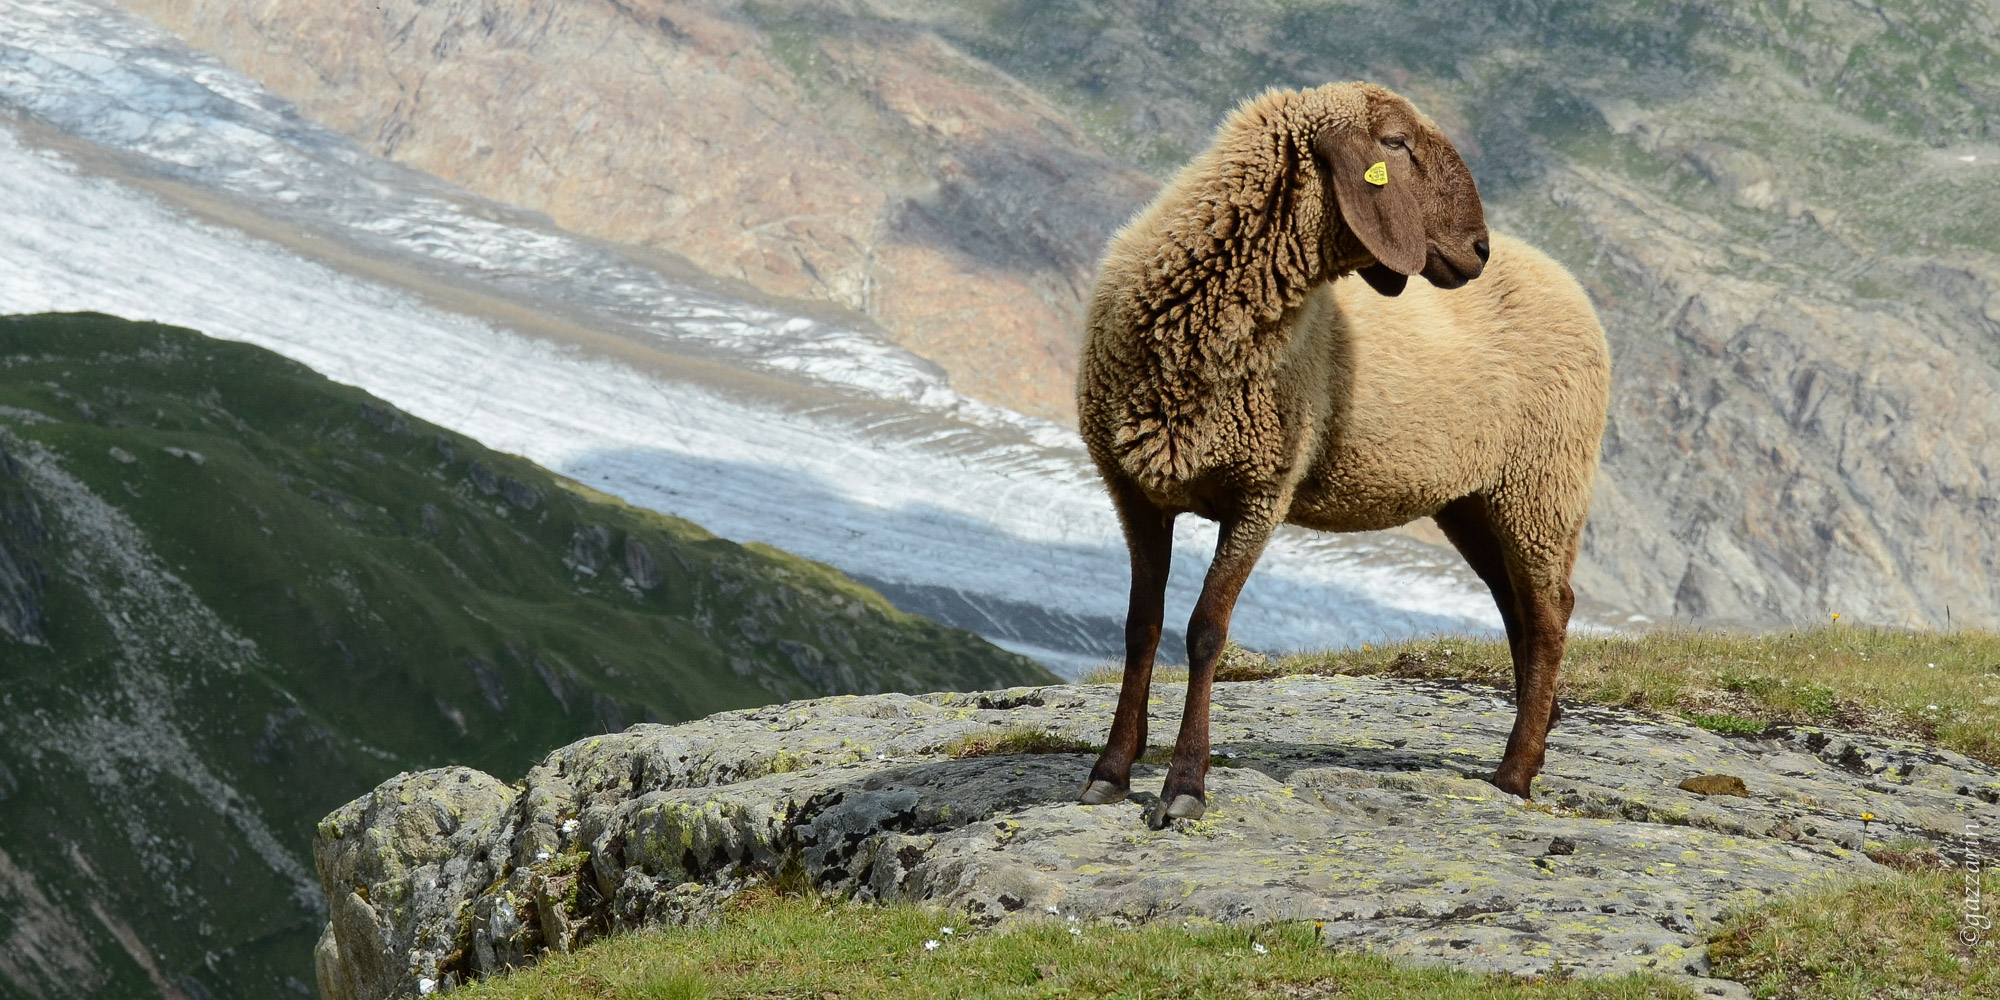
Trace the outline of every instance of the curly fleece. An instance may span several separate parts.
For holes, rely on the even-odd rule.
[[[1301,92],[1270,92],[1244,103],[1155,202],[1113,238],[1099,270],[1078,380],[1082,433],[1106,479],[1135,486],[1160,510],[1258,516],[1335,532],[1385,528],[1430,515],[1459,497],[1483,496],[1514,569],[1545,585],[1566,580],[1589,499],[1608,398],[1609,360],[1603,333],[1581,288],[1561,266],[1518,240],[1496,235],[1483,277],[1452,291],[1413,281],[1399,297],[1384,297],[1361,282],[1330,280],[1372,260],[1343,224],[1327,180],[1312,154],[1314,137],[1327,127],[1368,128],[1369,99],[1401,99],[1366,84],[1339,84]],[[1415,115],[1436,142],[1445,141],[1428,119]]]

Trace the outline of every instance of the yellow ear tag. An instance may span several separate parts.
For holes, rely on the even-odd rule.
[[[1364,175],[1366,181],[1377,186],[1385,186],[1388,182],[1388,174],[1386,168],[1386,162],[1378,161],[1368,168]]]

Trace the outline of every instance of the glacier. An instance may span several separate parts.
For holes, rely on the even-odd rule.
[[[179,325],[271,349],[411,412],[631,502],[684,517],[732,540],[764,542],[835,566],[881,590],[900,606],[982,634],[1072,675],[1120,650],[1128,570],[1118,524],[1072,431],[957,394],[939,369],[858,322],[813,315],[811,307],[753,300],[670,272],[629,250],[567,233],[535,214],[488,201],[369,153],[143,19],[94,0],[12,0],[0,9],[0,280],[0,312],[91,310]],[[1246,646],[1273,651],[1343,646],[1439,632],[1497,634],[1500,621],[1485,590],[1454,554],[1394,534],[1321,535],[1287,528],[1274,539],[1240,600],[1231,631]],[[1215,536],[1214,525],[1189,516],[1178,527],[1168,620],[1191,609]]]

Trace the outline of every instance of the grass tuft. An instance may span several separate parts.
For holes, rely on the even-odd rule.
[[[1888,875],[1799,895],[1734,919],[1709,940],[1715,974],[1744,983],[1756,997],[1783,1000],[1806,998],[2000,998],[2000,968],[1990,940],[1970,947],[1959,940],[1965,874],[1933,851],[1913,850],[1871,852],[1871,856],[1895,861],[1899,869]]]
[[[1240,681],[1265,679],[1289,673],[1279,662],[1264,654],[1248,650],[1232,641],[1226,644],[1218,659],[1215,679],[1219,681]],[[1105,661],[1081,675],[1078,682],[1086,684],[1119,684],[1123,677],[1123,665],[1117,661]],[[1161,683],[1185,683],[1189,676],[1186,665],[1156,666],[1151,680]]]
[[[1764,731],[1767,727],[1764,723],[1756,719],[1727,713],[1712,713],[1690,712],[1685,717],[1699,727],[1715,732],[1727,735],[1753,735]]]
[[[1123,668],[1121,663],[1107,661],[1083,673],[1077,682],[1081,684],[1120,684],[1123,677]],[[1152,677],[1153,683],[1186,683],[1188,676],[1188,671],[1185,665],[1162,665],[1155,667]]]
[[[717,995],[713,985],[708,976],[698,970],[678,970],[661,978],[640,982],[628,989],[622,989],[613,994],[621,1000],[704,1000]]]
[[[1101,749],[1098,745],[1078,738],[1029,726],[1012,726],[961,736],[945,744],[941,749],[944,754],[955,759],[1025,754],[1079,753],[1095,754]]]

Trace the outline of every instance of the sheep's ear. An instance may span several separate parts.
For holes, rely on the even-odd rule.
[[[1364,127],[1325,127],[1315,139],[1315,151],[1330,171],[1341,217],[1360,242],[1387,269],[1404,276],[1418,274],[1426,264],[1428,248],[1423,216],[1416,188],[1418,182],[1406,153],[1386,151]]]
[[[1377,292],[1386,297],[1395,297],[1401,294],[1408,282],[1409,277],[1380,264],[1375,264],[1360,268],[1357,273]]]

